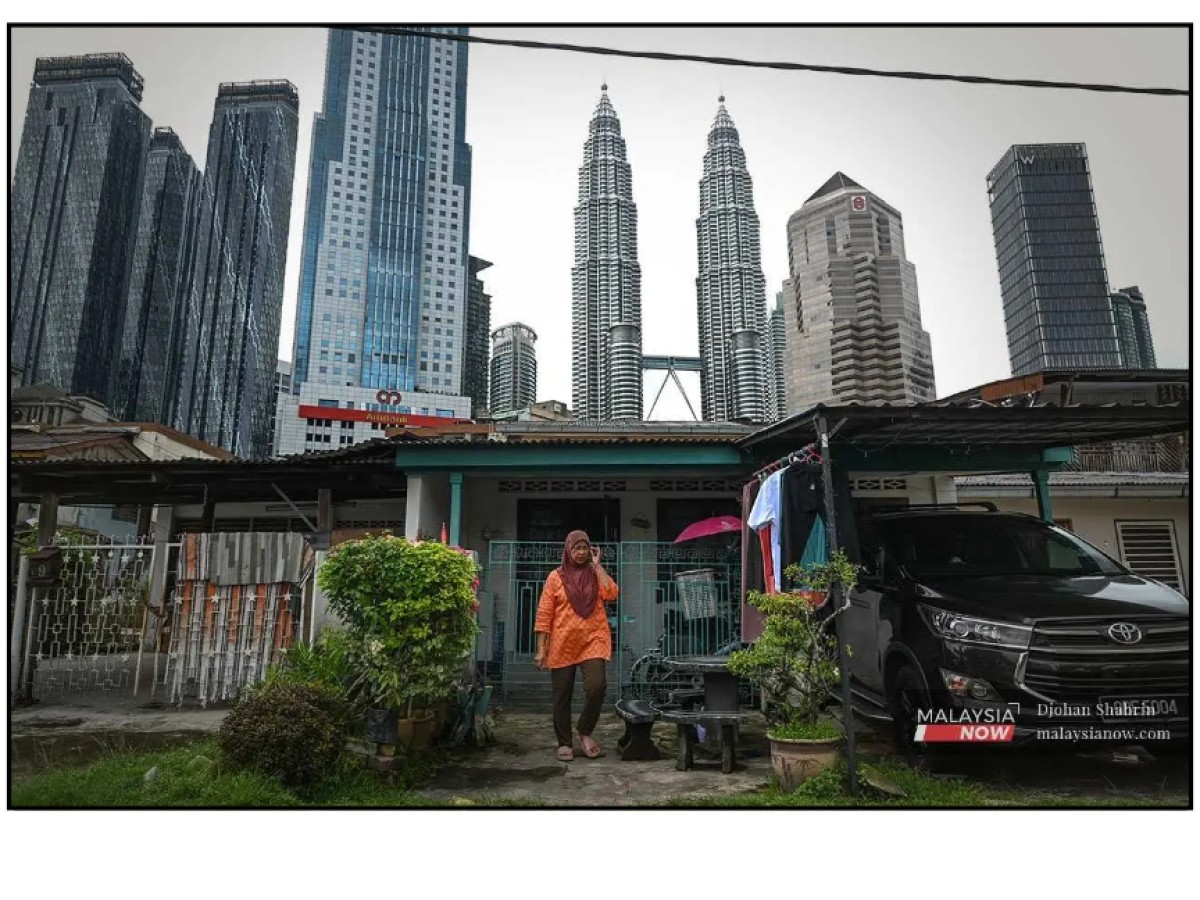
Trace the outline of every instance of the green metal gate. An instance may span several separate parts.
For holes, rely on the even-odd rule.
[[[645,542],[627,542],[600,545],[604,566],[617,582],[622,592],[609,617],[613,638],[613,656],[608,675],[610,701],[620,696],[660,696],[667,690],[685,685],[673,680],[659,662],[662,656],[718,652],[737,640],[740,627],[740,554],[734,550]],[[549,702],[549,677],[534,666],[534,624],[537,607],[546,576],[561,563],[562,544],[545,542],[491,542],[483,582],[481,618],[483,631],[477,656],[505,704],[512,706],[547,706]]]

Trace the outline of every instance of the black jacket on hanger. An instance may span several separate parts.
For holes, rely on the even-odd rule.
[[[784,473],[781,486],[781,531],[780,540],[783,557],[783,568],[800,561],[818,514],[825,518],[824,485],[820,464],[800,463],[791,466]],[[848,477],[835,478],[835,508],[838,545],[844,549],[851,560],[857,560],[858,555],[855,520]]]

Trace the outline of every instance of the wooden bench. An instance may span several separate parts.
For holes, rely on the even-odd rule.
[[[734,768],[739,723],[756,718],[761,714],[756,711],[725,711],[689,710],[664,707],[657,707],[658,716],[661,721],[676,724],[678,737],[677,770],[684,771],[694,767],[695,725],[701,724],[718,729],[721,754],[721,771],[729,774]]]
[[[660,715],[648,701],[633,699],[621,699],[616,702],[616,711],[625,723],[625,733],[617,743],[621,761],[646,760],[658,760],[662,758],[662,754],[652,739],[652,727]]]

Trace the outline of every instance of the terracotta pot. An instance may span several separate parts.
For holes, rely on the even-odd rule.
[[[830,767],[836,762],[840,754],[841,737],[822,739],[793,739],[777,738],[768,734],[771,748],[772,767],[780,784],[785,790],[793,790],[809,778]]]
[[[397,745],[407,748],[418,748],[428,746],[433,736],[433,721],[434,717],[432,712],[414,710],[411,718],[400,718],[397,723]]]

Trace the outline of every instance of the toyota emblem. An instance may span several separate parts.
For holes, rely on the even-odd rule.
[[[1142,640],[1143,635],[1140,629],[1134,624],[1126,622],[1118,622],[1111,625],[1107,630],[1108,636],[1116,643],[1129,645],[1137,643]]]

